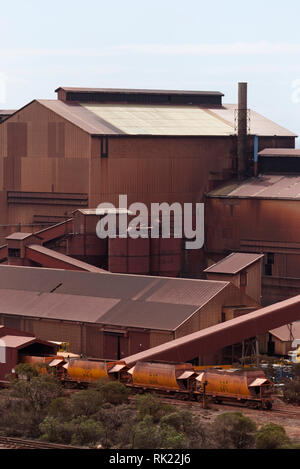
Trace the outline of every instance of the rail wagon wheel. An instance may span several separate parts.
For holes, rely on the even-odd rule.
[[[272,402],[270,401],[265,401],[264,406],[265,409],[267,410],[271,410],[272,408]]]
[[[214,401],[216,404],[221,404],[222,403],[222,399],[218,398],[215,398]]]

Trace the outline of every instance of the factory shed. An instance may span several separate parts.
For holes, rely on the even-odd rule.
[[[36,231],[45,226],[45,222],[69,217],[76,208],[93,208],[103,201],[118,205],[118,194],[128,194],[128,205],[139,200],[149,207],[151,203],[194,203],[203,201],[204,193],[233,177],[236,171],[236,152],[237,144],[236,105],[222,104],[223,93],[171,90],[125,90],[72,88],[59,87],[57,100],[35,99],[0,124],[0,171],[3,175],[3,182],[0,186],[0,208],[3,218],[2,225],[21,225],[20,231]],[[252,143],[255,134],[259,135],[259,150],[268,147],[277,146],[293,148],[295,144],[295,134],[251,110],[250,137]],[[199,276],[204,268],[203,255],[187,252],[190,276]],[[0,232],[0,245],[4,240],[15,228],[2,226]],[[146,274],[147,266],[143,265],[137,272]]]
[[[130,275],[97,273],[24,267],[0,266],[0,320],[4,325],[28,331],[42,338],[58,341],[69,342],[72,352],[98,358],[119,359],[130,353],[136,353],[140,351],[223,321],[234,316],[236,309],[239,315],[242,307],[246,312],[258,308],[258,304],[229,282],[225,282]],[[228,312],[225,306],[230,306]]]
[[[259,172],[264,173],[294,173],[300,172],[300,149],[276,148],[266,148],[258,153]]]
[[[269,339],[268,347],[272,346],[272,353],[275,355],[288,356],[290,351],[294,350],[293,343],[298,340],[298,348],[300,344],[300,321],[292,323],[282,326],[276,329],[270,330],[269,333],[270,334]]]
[[[238,343],[248,338],[255,337],[268,331],[272,325],[280,327],[286,323],[299,320],[299,313],[300,295],[295,297],[244,315],[243,317],[235,318],[224,323],[216,325],[194,333],[134,355],[123,358],[127,365],[132,366],[138,361],[145,361],[154,360],[161,361],[184,362],[192,360],[196,349],[199,354],[208,353],[212,353],[222,347]]]
[[[22,355],[29,355],[40,356],[56,354],[56,347],[53,343],[43,340],[41,340],[23,331],[14,331],[8,328],[0,326],[0,379],[1,381],[5,380],[6,375],[11,373],[16,364],[20,362]]]
[[[298,220],[300,197],[300,175],[296,173],[290,174],[261,174],[256,178],[250,178],[243,181],[233,181],[207,194],[205,206],[206,234],[206,249],[209,258],[220,258],[226,253],[233,251],[264,254],[262,288],[263,305],[270,304],[297,295],[300,291],[300,228]]]
[[[240,288],[249,296],[253,298],[259,303],[261,302],[261,295],[262,259],[264,256],[263,254],[241,253],[233,253],[209,267],[204,271],[208,280],[230,281],[239,288]]]

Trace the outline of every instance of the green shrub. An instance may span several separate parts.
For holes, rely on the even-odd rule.
[[[34,377],[38,376],[38,371],[36,367],[28,363],[20,363],[15,366],[15,377],[21,379],[31,380]]]
[[[273,423],[269,423],[260,428],[256,434],[256,449],[283,449],[291,447],[291,442],[286,434],[285,429],[281,426]]]
[[[283,397],[284,401],[289,403],[294,404],[300,405],[300,378],[298,377],[297,377],[290,381],[289,381],[284,385],[283,390]]]
[[[104,429],[101,423],[88,418],[84,416],[81,416],[69,422],[63,422],[56,418],[52,417],[46,417],[39,427],[42,434],[42,439],[52,442],[66,444],[70,444],[82,446],[87,445],[95,445],[96,443],[100,443],[104,436]]]
[[[145,416],[152,416],[154,423],[159,422],[161,418],[170,413],[174,412],[174,407],[163,403],[161,401],[151,394],[147,394],[143,395],[137,395],[136,400],[138,412],[138,419],[143,420]]]
[[[72,415],[75,417],[83,415],[88,417],[96,413],[99,409],[103,403],[103,398],[100,392],[92,389],[80,391],[72,395],[70,399],[70,403]]]
[[[103,401],[108,402],[114,405],[120,405],[124,403],[128,402],[128,397],[130,393],[129,389],[121,383],[117,381],[99,380],[93,388],[99,391]]]
[[[213,437],[217,448],[224,449],[246,449],[254,447],[255,439],[254,434],[256,430],[256,425],[250,418],[246,417],[240,412],[234,412],[232,413],[225,413],[218,416],[215,420],[212,426]]]

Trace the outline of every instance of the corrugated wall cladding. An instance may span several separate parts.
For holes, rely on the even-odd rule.
[[[204,305],[200,308],[196,314],[192,315],[190,319],[186,321],[176,329],[176,338],[182,337],[195,331],[204,329],[222,322],[222,313],[223,307],[228,306],[236,305],[236,307],[241,306],[245,306],[259,308],[259,304],[255,300],[250,298],[230,283],[226,288],[219,292],[219,293],[216,297],[212,298]]]
[[[235,250],[245,252],[274,252],[269,250],[275,248],[282,250],[281,248],[299,250],[300,228],[298,217],[299,201],[285,200],[238,199],[224,198],[207,198],[206,203],[206,247],[209,252],[222,252],[230,250]]]
[[[7,123],[7,157],[27,157],[27,122],[15,122],[11,121]]]
[[[57,341],[62,341],[69,342],[72,346],[72,353],[81,353],[82,348],[82,344],[81,327],[76,324],[65,323],[62,321],[52,321],[42,320],[44,321],[28,320],[27,318],[27,324],[31,323],[30,331],[37,337],[41,339]]]
[[[202,200],[204,190],[209,190],[214,181],[226,179],[232,170],[235,147],[235,139],[230,137],[222,138],[178,138],[172,137],[166,138],[110,137],[109,142],[109,153],[108,158],[100,158],[99,153],[100,144],[98,138],[93,138],[92,147],[92,157],[90,169],[90,206],[97,206],[99,202],[105,200],[115,203],[116,194],[128,194],[129,203],[139,200],[146,203],[168,201],[189,202]]]
[[[4,138],[0,145],[0,156],[4,157],[8,156],[8,146],[7,137],[9,130],[9,124],[20,124],[18,135],[23,143],[25,138],[22,126],[27,125],[27,156],[40,158],[54,157],[63,153],[63,146],[65,147],[65,157],[80,158],[88,158],[90,153],[90,136],[85,132],[72,124],[36,101],[34,101],[25,107],[0,126],[0,136]],[[26,156],[24,153],[24,145],[22,145],[23,149],[14,156]],[[14,125],[14,136],[16,133],[17,129]],[[65,144],[63,145],[63,133],[64,135]]]
[[[35,101],[25,107],[0,126],[0,190],[9,191],[67,193],[88,194],[89,173],[90,136],[80,128],[76,127],[38,102]],[[20,224],[29,224],[33,222],[34,215],[62,215],[66,213],[70,214],[77,206],[35,206],[27,203],[25,211],[24,206],[13,205],[9,206],[9,218],[4,217],[6,210],[1,210],[2,215],[1,220],[2,224],[7,223]],[[2,192],[1,197],[6,199],[6,193]]]
[[[101,328],[97,327],[90,326],[86,326],[84,327],[85,331],[85,346],[83,349],[83,353],[88,356],[91,357],[99,357],[103,356],[103,332],[99,330]]]

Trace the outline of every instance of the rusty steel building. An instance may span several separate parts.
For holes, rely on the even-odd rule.
[[[54,269],[5,266],[1,265],[0,270],[0,324],[25,331],[45,340],[70,342],[70,351],[88,356],[109,359],[119,359],[228,320],[258,309],[260,305],[230,282],[169,278],[95,272],[78,272]],[[213,364],[221,359],[219,355],[198,357],[195,351],[195,358]]]
[[[234,251],[264,254],[262,290],[263,304],[269,304],[300,294],[300,227],[298,218],[300,198],[300,171],[295,169],[300,161],[297,149],[288,151],[284,149],[275,151],[270,149],[261,153],[261,160],[272,158],[276,159],[275,171],[271,169],[269,161],[260,161],[260,165],[266,172],[242,181],[232,181],[208,193],[206,199],[206,252],[208,258],[216,260],[223,258],[224,254]]]
[[[237,172],[238,138],[237,105],[222,104],[223,94],[219,92],[97,89],[59,87],[57,100],[34,100],[5,119],[0,125],[0,195],[1,225],[9,225],[0,232],[3,243],[5,237],[15,231],[34,231],[49,223],[63,221],[77,208],[96,208],[100,202],[111,202],[117,205],[119,194],[128,194],[128,204],[138,201],[148,204],[152,202],[201,202],[205,193],[233,177]],[[247,110],[247,128],[249,136],[248,153],[252,154],[254,135],[259,135],[259,150],[269,147],[295,148],[295,135],[253,111]],[[203,267],[198,258],[188,269],[195,274]]]
[[[37,339],[33,334],[0,325],[0,336],[1,346],[5,346],[5,357],[1,357],[0,364],[0,381],[7,379],[5,375],[11,374],[15,366],[20,362],[22,355],[47,355],[56,354],[56,350],[57,346],[55,344],[48,341]]]

